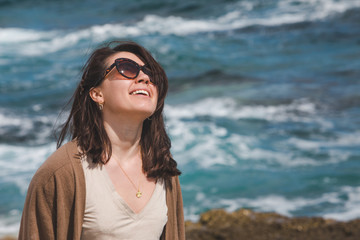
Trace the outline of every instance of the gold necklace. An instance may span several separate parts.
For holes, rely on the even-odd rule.
[[[136,186],[124,170],[120,164],[117,160],[116,158],[115,160],[116,162],[121,169],[124,174],[128,179],[135,189],[136,191],[137,189],[136,196],[137,198],[141,198],[142,194],[142,193],[139,188],[140,188],[140,181],[139,179],[139,183],[137,188]]]

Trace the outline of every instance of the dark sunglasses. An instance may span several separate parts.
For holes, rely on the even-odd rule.
[[[140,71],[142,71],[151,78],[151,71],[146,65],[140,66],[139,65],[139,64],[132,60],[127,58],[119,58],[115,60],[115,61],[110,67],[106,69],[104,76],[104,79],[110,71],[116,66],[117,71],[123,76],[126,78],[130,79],[134,79],[139,75]]]

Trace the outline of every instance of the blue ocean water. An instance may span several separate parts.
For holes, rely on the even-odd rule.
[[[356,0],[262,0],[222,1],[217,0],[181,1],[162,0],[148,1],[88,1],[0,0],[0,235],[17,233],[27,187],[37,167],[55,150],[54,127],[65,119],[58,114],[71,95],[80,77],[80,71],[91,51],[105,41],[116,40],[134,40],[148,48],[165,69],[169,77],[170,85],[165,111],[167,128],[172,140],[172,152],[183,173],[181,177],[186,219],[195,221],[201,212],[214,208],[224,208],[230,211],[245,207],[260,211],[272,211],[291,216],[319,216],[341,220],[360,218],[360,2]]]

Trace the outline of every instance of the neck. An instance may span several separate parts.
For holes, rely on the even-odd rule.
[[[140,143],[142,131],[143,121],[119,116],[115,118],[105,117],[104,115],[104,126],[109,138],[112,145],[112,155],[115,155],[117,160],[123,163],[129,162],[133,160],[139,159],[141,153]]]

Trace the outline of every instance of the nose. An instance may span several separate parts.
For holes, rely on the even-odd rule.
[[[150,77],[141,70],[140,71],[138,75],[135,80],[137,84],[138,83],[143,83],[147,84],[151,83],[150,81]]]

